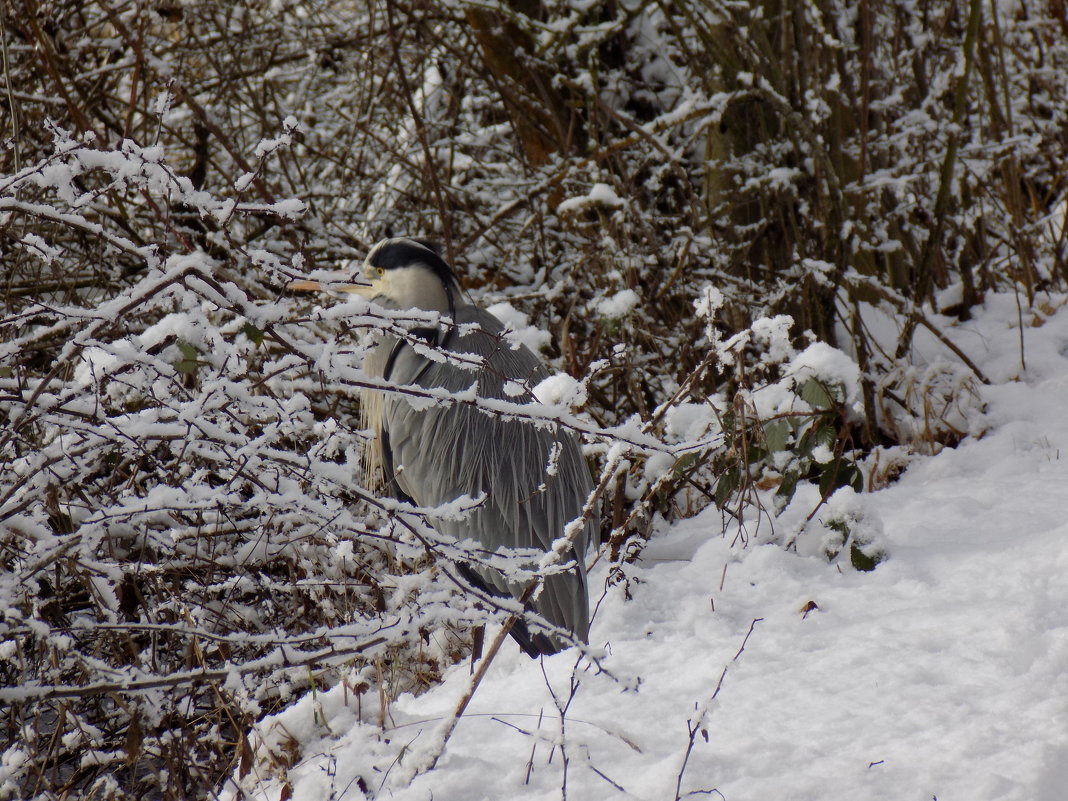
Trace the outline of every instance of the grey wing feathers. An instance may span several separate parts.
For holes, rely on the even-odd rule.
[[[575,435],[570,431],[487,414],[470,405],[456,404],[416,409],[401,396],[388,395],[383,403],[382,430],[387,439],[398,488],[420,505],[432,506],[454,500],[461,495],[486,495],[486,502],[464,520],[440,520],[433,523],[438,530],[461,539],[474,538],[492,551],[500,547],[548,549],[568,522],[580,515],[593,484]],[[457,324],[476,323],[480,328],[461,336],[453,329],[444,337],[444,349],[480,356],[485,365],[476,372],[451,363],[431,362],[406,345],[393,354],[391,381],[460,391],[478,381],[478,396],[523,403],[535,400],[528,389],[548,375],[534,354],[525,347],[515,348],[501,336],[503,327],[493,315],[472,305],[457,308]],[[596,530],[592,519],[575,543],[575,571],[548,577],[536,606],[547,619],[585,639],[588,627],[588,604],[583,555]],[[498,590],[517,595],[524,587],[507,586],[497,574],[479,570],[481,577]],[[527,387],[518,395],[514,385],[505,392],[509,378],[525,382]],[[547,471],[551,460],[555,462],[555,475]]]

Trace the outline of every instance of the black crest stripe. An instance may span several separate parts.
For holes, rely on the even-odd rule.
[[[370,262],[373,267],[388,270],[395,269],[417,263],[422,263],[431,269],[443,283],[458,283],[454,272],[429,243],[425,244],[413,239],[401,238],[386,243],[373,253]]]

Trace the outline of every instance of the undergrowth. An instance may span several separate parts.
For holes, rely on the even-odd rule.
[[[994,291],[1016,291],[1023,323],[1049,313],[1047,291],[1064,286],[1068,24],[1060,5],[797,2],[450,2],[150,4],[121,0],[0,0],[4,77],[0,93],[0,413],[1,798],[208,798],[224,777],[253,769],[249,727],[305,692],[343,680],[380,721],[397,693],[424,688],[469,652],[469,629],[508,615],[448,578],[456,560],[517,570],[522,558],[487,554],[441,539],[420,514],[372,493],[363,473],[358,401],[367,332],[417,327],[418,319],[310,306],[284,296],[285,282],[321,269],[353,269],[380,237],[407,233],[437,240],[476,301],[509,304],[545,333],[543,358],[576,384],[541,422],[578,430],[602,492],[605,559],[634,559],[654,525],[716,505],[728,520],[772,520],[803,486],[816,485],[825,558],[864,571],[885,557],[871,528],[844,499],[893,480],[910,454],[955,445],[966,433],[987,379],[951,334]]]

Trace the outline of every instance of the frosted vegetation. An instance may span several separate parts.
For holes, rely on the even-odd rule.
[[[289,279],[355,267],[378,238],[406,233],[436,239],[474,298],[497,311],[554,371],[535,404],[483,403],[484,411],[570,427],[581,434],[601,498],[606,593],[629,594],[628,568],[655,530],[714,507],[737,547],[768,537],[792,499],[807,503],[805,523],[824,505],[822,554],[839,569],[873,571],[888,557],[877,530],[852,512],[849,497],[891,483],[909,457],[958,444],[980,404],[985,373],[949,331],[995,291],[1015,293],[1020,322],[1045,319],[1049,292],[1065,285],[1068,21],[1058,3],[788,2],[555,1],[141,3],[107,0],[0,3],[5,82],[0,87],[0,694],[0,798],[203,798],[253,768],[252,727],[306,695],[340,685],[383,714],[402,691],[422,692],[470,652],[471,626],[504,622],[512,607],[469,596],[437,567],[460,559],[534,578],[527,559],[440,537],[426,516],[463,513],[472,497],[435,511],[408,507],[375,491],[363,470],[358,389],[376,383],[360,369],[369,333],[417,328],[426,318],[356,302],[324,306],[283,292]],[[597,641],[581,657],[610,680],[614,669]],[[286,745],[281,741],[273,768],[285,773]],[[426,394],[417,403],[474,402]]]

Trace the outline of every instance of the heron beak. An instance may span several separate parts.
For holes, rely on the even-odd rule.
[[[304,280],[297,280],[289,282],[286,286],[290,290],[300,292],[323,292],[335,295],[341,295],[354,294],[369,298],[374,294],[370,285],[346,283],[332,283],[324,284],[318,281]]]
[[[287,288],[294,291],[300,291],[304,292],[313,291],[322,291],[322,287],[319,282],[306,280],[296,280],[288,283]]]

